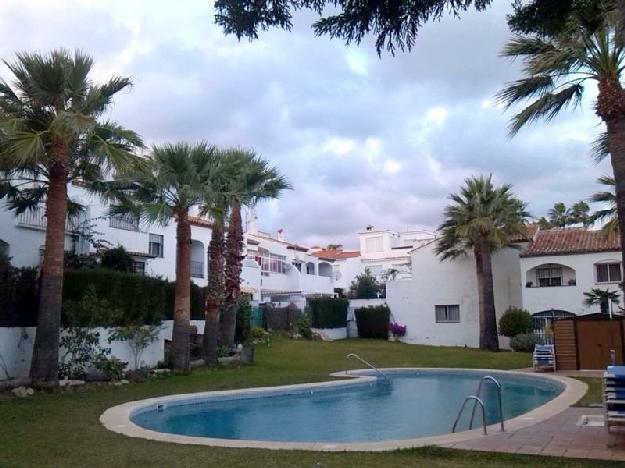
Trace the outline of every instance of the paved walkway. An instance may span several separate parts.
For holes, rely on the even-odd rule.
[[[583,415],[603,415],[603,410],[599,408],[582,408],[572,407],[559,414],[547,420],[529,427],[512,432],[494,433],[467,441],[443,446],[464,449],[495,452],[502,452],[528,454],[536,454],[550,456],[599,459],[604,460],[625,460],[625,432],[617,435],[607,433],[604,427],[579,426],[578,422]]]

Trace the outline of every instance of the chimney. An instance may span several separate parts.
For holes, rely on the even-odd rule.
[[[281,228],[277,230],[277,239],[281,241],[284,241],[284,230],[285,229]]]

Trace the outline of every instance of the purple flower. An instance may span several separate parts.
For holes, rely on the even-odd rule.
[[[407,326],[394,322],[390,322],[389,325],[389,331],[395,336],[400,337],[405,335],[406,334]]]

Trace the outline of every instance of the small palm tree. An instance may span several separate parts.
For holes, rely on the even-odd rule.
[[[600,154],[605,155],[609,153],[614,173],[615,187],[621,244],[625,245],[625,143],[625,91],[620,82],[625,54],[618,27],[618,19],[614,11],[607,10],[601,16],[602,24],[589,25],[572,15],[563,31],[552,35],[533,34],[516,36],[504,47],[503,56],[523,59],[525,77],[510,84],[498,94],[499,100],[508,107],[525,102],[524,108],[513,117],[510,132],[514,135],[524,126],[534,121],[542,119],[549,121],[567,107],[579,106],[589,80],[597,84],[598,92],[595,108],[596,114],[606,126],[606,137],[599,140]],[[622,253],[625,264],[625,248]]]
[[[94,183],[106,177],[110,171],[123,171],[135,163],[133,148],[142,145],[140,138],[133,132],[101,119],[117,93],[130,87],[131,83],[128,78],[116,77],[102,84],[94,84],[89,77],[93,64],[92,58],[79,50],[73,53],[60,49],[47,54],[31,53],[19,53],[15,62],[4,62],[13,77],[13,84],[0,80],[0,169],[5,175],[0,187],[0,195],[9,198],[9,206],[19,212],[44,204],[47,222],[41,276],[39,314],[30,374],[35,385],[54,385],[58,380],[58,355],[63,279],[63,270],[66,217],[81,208],[68,199],[68,183],[75,179]]]
[[[607,315],[611,313],[611,309],[610,304],[619,304],[619,293],[616,291],[604,290],[597,288],[593,288],[588,292],[584,292],[585,300],[584,298],[584,302],[585,306],[600,305],[601,313]]]
[[[614,177],[604,175],[597,179],[597,182],[605,186],[607,190],[595,193],[591,198],[591,201],[595,203],[603,203],[605,207],[604,208],[594,212],[591,217],[591,222],[605,222],[602,228],[602,232],[606,235],[619,232],[619,227],[617,213],[617,202],[614,189],[615,184]]]
[[[186,143],[167,144],[153,147],[152,152],[143,165],[131,174],[125,189],[121,187],[116,194],[119,204],[111,206],[111,215],[131,213],[150,223],[168,224],[172,218],[176,221],[176,273],[174,297],[174,322],[172,338],[172,358],[174,371],[185,372],[190,368],[190,294],[191,229],[189,221],[190,210],[200,205],[206,196],[212,189],[211,185],[216,169],[216,149],[204,142],[193,145]]]
[[[439,228],[440,236],[437,241],[436,250],[441,260],[454,259],[471,251],[475,257],[479,302],[479,325],[480,329],[479,344],[482,349],[499,350],[493,284],[493,276],[491,256],[494,251],[510,245],[514,237],[525,232],[525,204],[513,196],[510,185],[495,187],[492,182],[492,176],[468,178],[459,193],[450,195],[452,203],[446,207],[444,214],[445,219]]]
[[[560,202],[554,204],[552,208],[548,211],[547,216],[550,223],[553,227],[565,228],[568,223],[569,213],[564,203]]]
[[[570,224],[582,224],[583,227],[586,228],[592,223],[590,213],[590,207],[585,201],[581,200],[572,205],[569,211],[569,218],[568,220]]]
[[[225,296],[224,311],[221,323],[221,343],[230,347],[234,341],[236,322],[236,312],[238,307],[240,294],[240,280],[242,264],[243,234],[241,210],[243,206],[252,207],[263,200],[277,198],[282,191],[290,188],[289,184],[276,168],[271,166],[268,162],[251,150],[235,148],[226,150],[225,157],[231,170],[231,175],[228,186],[230,211],[227,238],[225,244]]]

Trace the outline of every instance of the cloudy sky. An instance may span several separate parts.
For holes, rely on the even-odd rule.
[[[528,203],[531,213],[540,217],[556,200],[570,203],[589,196],[596,189],[595,178],[611,169],[606,161],[597,166],[590,158],[590,142],[601,129],[592,110],[593,88],[581,110],[566,112],[553,122],[535,124],[511,140],[505,132],[510,115],[493,105],[493,96],[504,83],[519,77],[519,66],[497,56],[509,36],[505,20],[509,2],[499,0],[485,13],[466,13],[461,20],[450,17],[424,28],[413,52],[378,58],[371,41],[347,48],[341,41],[315,37],[309,27],[315,16],[308,13],[298,14],[292,33],[274,30],[262,34],[260,40],[252,43],[225,36],[213,21],[212,1],[129,1],[1,0],[0,5],[0,57],[10,60],[19,50],[46,50],[57,47],[82,48],[93,55],[97,63],[93,79],[104,79],[115,73],[131,77],[135,88],[117,98],[110,117],[140,133],[148,143],[204,139],[216,144],[252,147],[278,167],[294,186],[278,200],[258,207],[259,227],[269,232],[285,227],[287,238],[306,244],[344,243],[347,248],[356,246],[356,233],[368,224],[398,230],[410,227],[436,228],[449,193],[456,191],[466,176],[492,172],[498,182],[512,183],[517,194]],[[10,78],[0,66],[0,77]]]

